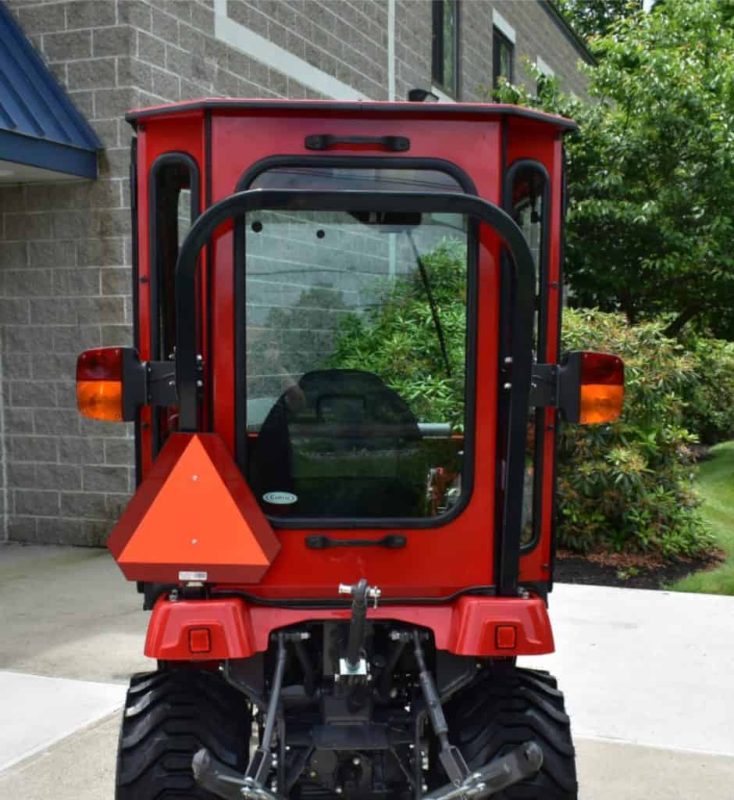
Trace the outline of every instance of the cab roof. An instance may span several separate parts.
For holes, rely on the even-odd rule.
[[[506,117],[525,118],[550,125],[561,131],[577,130],[576,122],[567,118],[530,108],[506,104],[490,103],[436,103],[414,102],[309,100],[261,99],[212,97],[132,110],[126,114],[126,120],[134,126],[143,120],[199,111],[206,112],[290,112],[317,116],[365,114],[403,117],[444,118],[462,118],[466,119]]]

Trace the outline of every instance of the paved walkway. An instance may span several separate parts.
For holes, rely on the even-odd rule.
[[[559,653],[527,662],[553,670],[567,695],[578,747],[582,800],[734,800],[734,598],[560,585],[552,595],[551,609]],[[0,724],[0,799],[5,800],[112,800],[118,713],[129,673],[152,668],[150,662],[140,656],[147,619],[133,586],[126,584],[111,559],[103,552],[83,549],[0,546],[0,606],[3,610],[0,638],[0,697],[4,698]]]

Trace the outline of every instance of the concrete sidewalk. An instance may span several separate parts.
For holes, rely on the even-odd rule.
[[[566,693],[578,744],[581,800],[734,800],[734,673],[733,598],[560,585],[552,595],[551,609],[559,653],[526,663],[554,670]],[[153,667],[141,654],[147,619],[133,585],[126,584],[112,560],[102,551],[65,548],[0,546],[0,606],[4,610],[0,641],[0,694],[5,704],[0,729],[0,797],[4,800],[112,800],[118,723],[117,712],[129,673]]]

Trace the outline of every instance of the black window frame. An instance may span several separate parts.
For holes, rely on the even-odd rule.
[[[522,231],[502,207],[474,195],[441,192],[429,193],[354,191],[349,193],[349,210],[354,211],[404,211],[407,206],[418,212],[465,214],[474,218],[477,228],[482,221],[489,225],[505,243],[504,252],[512,258],[508,277],[514,297],[510,355],[512,378],[507,428],[505,457],[499,461],[507,490],[502,497],[501,523],[494,533],[498,546],[496,569],[498,595],[513,597],[517,595],[520,548],[522,494],[527,411],[529,404],[532,367],[532,321],[535,279],[534,261]],[[222,199],[207,209],[193,225],[180,251],[176,271],[177,337],[176,378],[180,412],[180,430],[185,433],[195,433],[201,430],[199,407],[200,398],[196,330],[186,322],[196,315],[197,281],[200,253],[221,225],[258,209],[313,210],[334,211],[345,210],[344,191],[277,190],[269,189],[236,193]],[[469,275],[478,277],[478,263]],[[411,530],[421,527],[413,524]]]
[[[538,290],[536,301],[538,305],[538,328],[535,341],[537,362],[547,363],[547,346],[548,306],[550,285],[548,275],[550,256],[551,190],[550,174],[542,163],[534,159],[523,158],[515,161],[506,169],[504,192],[504,209],[512,216],[514,211],[513,198],[513,186],[518,175],[524,170],[535,171],[543,179],[541,231],[541,238],[536,275]],[[545,427],[545,415],[546,407],[539,407],[534,411],[535,423],[534,471],[533,502],[533,534],[531,540],[520,546],[523,555],[532,551],[538,544],[540,540],[542,513],[545,438],[547,433]]]
[[[432,65],[431,70],[432,84],[456,100],[459,100],[460,82],[460,27],[461,11],[460,0],[432,0]],[[453,57],[452,61],[453,73],[453,80],[450,84],[445,81],[445,55],[446,43],[444,21],[444,10],[447,4],[453,8],[454,19],[453,42]]]
[[[474,219],[469,221],[468,240],[474,242],[467,255],[467,316],[465,440],[466,467],[462,475],[462,485],[465,489],[458,503],[447,512],[437,517],[375,518],[285,518],[266,515],[272,526],[278,529],[418,529],[443,527],[464,512],[473,497],[476,453],[476,370],[478,326],[478,294],[477,290],[479,242]],[[308,156],[277,155],[267,157],[251,165],[240,178],[236,186],[236,192],[248,190],[259,176],[268,171],[281,167],[315,168],[324,167],[370,169],[393,169],[439,171],[453,177],[464,194],[476,195],[476,186],[468,174],[454,163],[443,159],[413,157],[345,156]],[[237,324],[235,328],[235,459],[243,475],[247,475],[247,416],[246,365],[244,355],[246,351],[246,324]],[[246,318],[246,271],[234,269],[235,317],[238,321]],[[233,264],[244,263],[244,222],[239,219],[233,224]]]
[[[511,84],[514,80],[515,60],[515,46],[511,39],[494,24],[492,34],[492,85],[495,90],[498,86],[500,77],[505,77]],[[502,66],[501,55],[502,48],[509,48],[510,56],[510,64],[509,75],[503,75],[501,71]]]
[[[192,226],[201,212],[200,169],[198,163],[189,153],[178,151],[170,151],[157,156],[150,169],[148,180],[149,256],[150,314],[150,336],[149,345],[152,360],[166,360],[169,355],[164,350],[160,335],[161,309],[161,299],[166,298],[173,308],[175,329],[175,302],[173,293],[166,292],[164,287],[165,275],[164,253],[161,244],[161,237],[165,232],[159,221],[159,200],[161,192],[160,178],[165,169],[172,167],[185,168],[189,175],[189,189],[191,198],[190,211],[190,221]],[[159,409],[153,409],[151,425],[152,457],[157,457],[163,444],[160,439]],[[173,272],[175,277],[176,259],[165,262]],[[178,223],[177,205],[174,216]]]

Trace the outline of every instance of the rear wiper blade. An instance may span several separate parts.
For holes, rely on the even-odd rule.
[[[411,231],[405,231],[413,250],[414,256],[419,269],[429,303],[434,326],[436,331],[440,346],[448,377],[451,377],[451,370],[444,333],[441,323],[436,303],[432,291],[427,271],[415,242]]]

